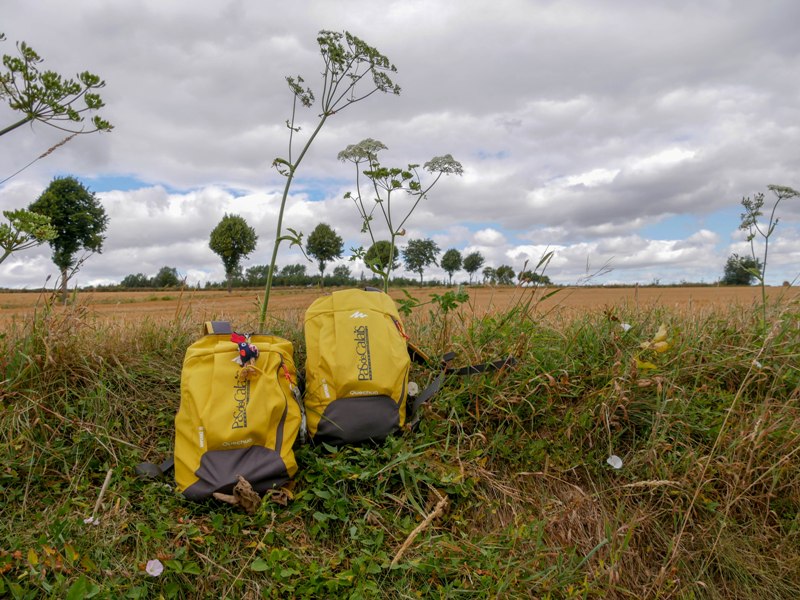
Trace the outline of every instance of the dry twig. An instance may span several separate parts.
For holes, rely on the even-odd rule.
[[[391,563],[390,568],[395,566],[400,560],[405,552],[410,546],[414,540],[424,529],[428,527],[433,520],[441,515],[446,507],[448,500],[447,496],[442,497],[437,493],[440,498],[434,509],[409,535],[396,554]]]

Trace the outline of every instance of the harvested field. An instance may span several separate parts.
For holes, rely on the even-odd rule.
[[[468,288],[470,300],[466,309],[477,315],[509,308],[515,304],[533,299],[539,314],[567,316],[581,311],[625,306],[640,309],[662,307],[691,313],[735,307],[747,308],[760,301],[760,288],[751,287],[589,287],[529,289],[514,287],[489,287],[477,286]],[[257,320],[257,301],[264,291],[259,289],[237,290],[230,294],[223,291],[167,290],[104,292],[78,292],[78,302],[94,315],[103,320],[117,320],[150,318],[169,319],[178,315],[201,321],[214,318],[245,322]],[[313,288],[275,288],[270,301],[270,314],[283,319],[296,319],[315,298],[330,291]],[[35,292],[0,292],[0,328],[31,315],[46,302],[47,295]],[[800,297],[800,289],[796,287],[771,287],[766,289],[770,300],[797,301]],[[408,288],[409,293],[423,301],[428,300],[431,294],[444,294],[448,288]],[[403,298],[402,290],[391,290],[392,297]],[[544,297],[557,290],[551,297]]]

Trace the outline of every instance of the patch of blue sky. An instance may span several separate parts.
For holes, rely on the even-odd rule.
[[[509,157],[510,153],[506,150],[494,151],[482,150],[478,150],[476,153],[477,158],[481,160],[503,160]]]
[[[681,214],[668,217],[651,224],[641,227],[637,232],[644,238],[660,240],[665,240],[682,239],[692,234],[701,228],[699,218],[693,215],[685,215]]]
[[[309,200],[313,202],[325,200],[337,195],[342,188],[352,189],[353,193],[355,190],[355,184],[352,180],[331,178],[318,179],[306,178],[298,178],[293,181],[292,188],[289,193],[296,194],[305,194]]]
[[[720,236],[721,242],[729,242],[734,232],[737,231],[741,222],[741,215],[743,208],[737,204],[716,211],[705,218],[703,223],[713,224],[713,226],[705,226],[705,228],[716,231]]]
[[[133,176],[125,175],[105,175],[100,177],[94,177],[82,176],[77,178],[88,188],[94,192],[123,191],[131,191],[153,186],[153,184],[141,180]]]
[[[650,239],[669,240],[682,239],[692,235],[703,229],[709,230],[718,234],[722,243],[729,239],[732,232],[736,230],[739,224],[739,208],[733,207],[716,211],[707,215],[699,215],[683,214],[671,216],[652,224],[643,227],[638,231],[641,236]]]

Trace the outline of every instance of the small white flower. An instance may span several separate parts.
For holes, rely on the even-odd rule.
[[[413,396],[417,396],[419,392],[419,387],[417,383],[415,382],[409,382],[408,385],[408,395]]]
[[[163,573],[164,567],[160,560],[156,559],[153,559],[148,561],[146,565],[145,570],[147,574],[153,577],[157,577]]]
[[[753,361],[752,365],[758,369],[762,369],[763,367],[762,363],[761,363],[757,360],[753,360]]]
[[[92,516],[86,518],[82,521],[86,524],[95,525],[95,526],[99,525],[100,521],[98,517]]]
[[[632,327],[633,326],[627,323],[621,323],[620,326],[625,332],[629,331]]]
[[[623,465],[623,461],[618,455],[612,455],[608,457],[606,462],[615,469],[621,469]]]

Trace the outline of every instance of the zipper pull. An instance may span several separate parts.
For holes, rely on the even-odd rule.
[[[407,341],[410,339],[408,335],[404,332],[401,322],[397,320],[392,317],[392,319],[394,323],[396,328],[403,338]]]
[[[284,359],[281,359],[280,368],[282,369],[284,376],[290,385],[290,387],[294,387],[295,383],[293,380],[289,371],[283,360]]]

